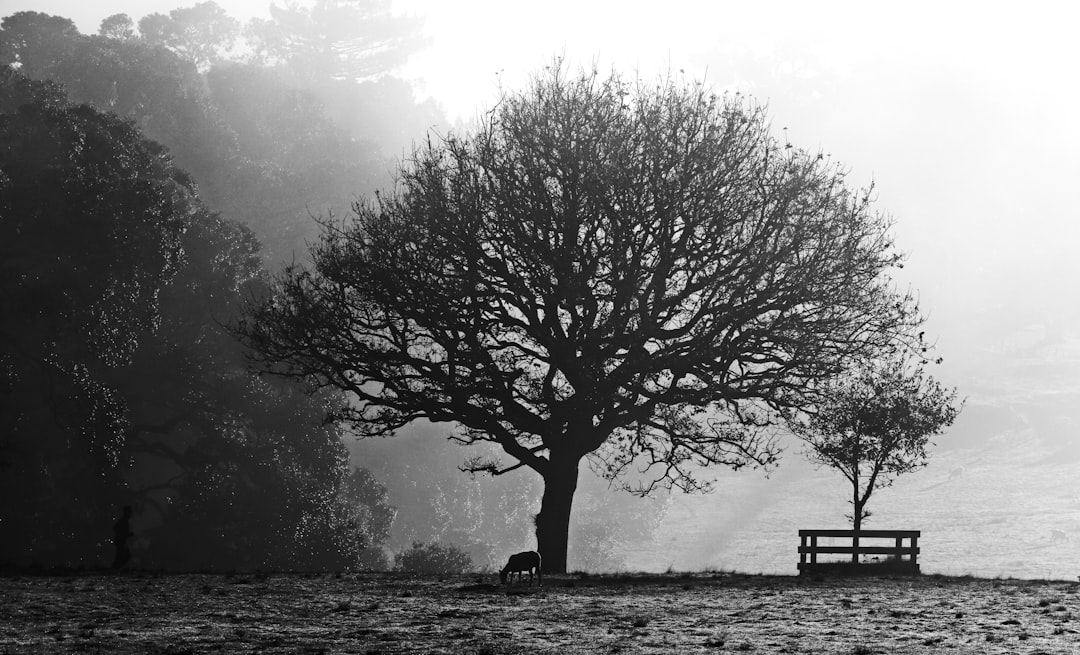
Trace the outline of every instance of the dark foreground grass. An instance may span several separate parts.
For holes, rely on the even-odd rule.
[[[740,575],[724,572],[545,576],[543,587],[499,586],[496,574],[440,577],[393,574],[177,574],[80,572],[61,575],[11,575],[0,577],[0,653],[296,653],[760,653],[1080,653],[1080,586],[1076,582],[999,580],[939,576],[842,578]]]

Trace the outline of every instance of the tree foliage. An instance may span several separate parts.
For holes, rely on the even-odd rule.
[[[418,101],[410,84],[392,74],[425,44],[421,18],[393,13],[388,0],[320,0],[304,6],[291,2],[271,5],[271,20],[253,19],[247,25],[245,34],[259,68],[275,75],[281,83],[311,92],[322,104],[325,115],[368,148],[373,147],[396,158],[409,143],[420,138],[428,130],[446,122],[433,100]],[[388,178],[371,187],[353,188],[353,193],[368,193],[388,182]],[[386,160],[384,169],[393,165]]]
[[[177,165],[192,175],[207,206],[232,220],[248,223],[262,242],[264,259],[272,264],[297,259],[319,232],[312,215],[345,214],[356,193],[373,190],[387,181],[391,154],[440,119],[429,104],[418,104],[407,85],[389,78],[360,84],[337,82],[325,89],[324,81],[290,75],[283,69],[218,60],[204,73],[177,48],[143,38],[80,35],[69,20],[33,12],[24,12],[4,18],[0,26],[0,64],[19,63],[21,72],[34,79],[49,79],[62,83],[70,98],[133,120],[147,137],[168,146]]]
[[[308,7],[294,2],[270,5],[271,19],[254,19],[247,25],[246,34],[258,58],[264,62],[284,65],[303,78],[355,82],[374,77],[403,64],[425,42],[419,31],[423,18],[392,14],[390,0],[318,0]]]
[[[103,37],[119,40],[127,40],[135,38],[135,27],[131,17],[123,13],[117,13],[109,16],[102,20],[99,26],[98,34]]]
[[[66,52],[55,53],[49,52],[58,44],[66,44],[79,35],[76,25],[69,19],[32,11],[22,11],[3,18],[0,26],[2,37],[0,41],[0,63],[18,66],[23,74],[32,77],[38,77],[32,73],[40,61],[66,55]]]
[[[95,541],[84,530],[114,495],[125,439],[126,407],[108,378],[115,370],[130,364],[143,338],[161,323],[160,294],[181,267],[181,238],[196,206],[190,180],[172,164],[161,147],[146,141],[131,124],[87,106],[72,106],[53,84],[31,82],[10,69],[0,70],[0,398],[0,459],[5,469],[0,514],[7,536],[0,547],[0,559],[23,557],[31,544],[41,552],[75,550],[93,557]]]
[[[225,56],[235,43],[240,33],[240,23],[229,15],[215,2],[207,0],[189,7],[174,9],[167,15],[156,13],[145,16],[139,21],[139,33],[148,44],[163,46],[178,54],[182,58],[192,62],[202,71]]]
[[[894,356],[888,359],[865,362],[825,385],[820,402],[806,415],[791,422],[792,432],[808,445],[807,453],[811,460],[841,472],[852,486],[853,528],[858,531],[870,514],[865,507],[875,489],[891,486],[897,476],[917,470],[927,464],[929,440],[952,424],[960,410],[954,390],[947,389],[927,374],[922,363],[903,356]]]
[[[149,138],[168,147],[178,167],[189,172],[199,184],[200,196],[213,201],[219,192],[214,181],[225,176],[238,159],[234,137],[205,100],[204,81],[193,63],[160,46],[151,45],[140,39],[124,40],[99,36],[83,36],[75,30],[48,29],[58,18],[32,12],[23,12],[4,18],[0,25],[0,53],[6,53],[0,64],[19,63],[21,73],[33,79],[50,80],[62,84],[67,95],[75,103],[90,103],[101,111],[108,111],[130,120]],[[36,40],[23,39],[20,35],[33,32]]]
[[[91,565],[104,560],[108,527],[118,504],[136,505],[137,563],[170,568],[350,568],[387,564],[379,549],[394,515],[372,479],[351,479],[340,427],[323,424],[329,397],[311,398],[289,380],[260,378],[249,373],[243,347],[224,328],[239,312],[241,295],[257,289],[264,275],[257,242],[250,230],[205,209],[189,176],[174,166],[164,147],[144,139],[133,124],[85,105],[72,105],[54,84],[30,81],[5,68],[0,83],[0,465],[3,469],[0,519],[5,527],[0,562]]]
[[[26,489],[33,498],[52,498],[50,508],[18,507],[19,494],[8,494],[9,506],[25,523],[8,523],[19,536],[0,557],[25,562],[29,551],[43,563],[93,561],[103,544],[94,524],[110,524],[117,502],[136,504],[136,560],[162,566],[237,568],[254,565],[323,568],[388,565],[379,546],[385,538],[386,512],[351,492],[340,427],[322,424],[331,395],[308,399],[293,382],[251,377],[240,345],[223,328],[236,314],[241,293],[258,292],[264,260],[293,259],[314,231],[309,215],[347,207],[357,185],[372,186],[383,173],[385,155],[330,123],[317,99],[273,70],[218,61],[202,73],[180,37],[208,47],[217,39],[208,31],[161,33],[152,39],[135,37],[131,19],[121,14],[106,19],[98,36],[81,36],[69,19],[23,11],[0,22],[0,62],[30,77],[59,81],[72,99],[121,116],[114,122],[166,144],[170,152],[148,143],[182,180],[207,206],[193,200],[181,231],[175,271],[155,296],[157,318],[108,324],[103,336],[128,342],[129,360],[76,377],[81,386],[73,397],[52,379],[46,380],[61,404],[33,395],[46,387],[13,386],[10,407],[19,407],[27,436],[38,430],[57,439],[36,451],[9,440],[5,445],[5,464],[47,472],[53,477],[12,476],[8,489]],[[48,262],[60,257],[70,228],[57,226],[50,237],[31,217],[61,205],[42,194],[24,218],[41,239],[0,243],[16,261]],[[58,415],[93,415],[112,437],[110,469],[95,463],[72,437],[73,423],[50,427]],[[206,2],[202,13],[179,10],[164,17],[177,30],[221,14]],[[13,161],[28,164],[43,156],[27,132],[14,150]],[[42,279],[43,299],[70,296],[62,278]],[[92,282],[112,251],[105,249],[86,267],[84,285]],[[85,339],[77,315],[57,344],[75,349],[68,337]],[[84,544],[47,554],[60,535],[79,535]],[[26,100],[4,96],[4,112],[15,112]],[[58,494],[46,493],[50,480],[71,480]],[[131,243],[121,230],[109,247]],[[59,88],[53,89],[55,104],[68,106]],[[133,247],[121,254],[151,253],[154,249]],[[5,384],[15,376],[5,359]],[[91,239],[106,238],[87,225]],[[80,251],[77,257],[94,258],[94,251]]]
[[[472,134],[429,141],[401,168],[398,188],[357,206],[354,221],[329,228],[312,252],[312,268],[291,267],[277,281],[275,297],[254,307],[241,331],[273,371],[349,391],[358,399],[337,414],[365,435],[386,435],[417,419],[458,423],[462,442],[495,442],[516,464],[474,461],[469,468],[499,473],[526,465],[546,483],[536,536],[549,569],[565,569],[567,527],[581,459],[587,457],[611,479],[639,464],[656,472],[643,493],[658,485],[700,489],[699,466],[770,464],[777,451],[767,432],[781,412],[807,405],[817,382],[841,373],[850,362],[910,340],[921,320],[912,297],[896,291],[886,272],[901,261],[888,233],[889,220],[872,209],[869,192],[847,188],[842,170],[816,154],[784,146],[769,135],[765,111],[740,97],[719,98],[700,85],[664,80],[653,86],[589,73],[571,75],[558,62],[521,93],[507,95]]]

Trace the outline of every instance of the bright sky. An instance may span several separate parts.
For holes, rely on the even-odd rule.
[[[847,167],[858,185],[876,180],[879,206],[896,217],[898,244],[912,255],[904,273],[919,291],[943,354],[988,346],[1012,330],[1064,321],[1080,330],[1080,269],[1073,251],[1080,235],[1074,190],[1080,178],[1080,123],[1073,118],[1080,101],[1080,40],[1074,37],[1080,6],[1064,2],[926,2],[683,0],[656,2],[567,0],[527,3],[504,0],[395,0],[396,9],[425,15],[432,46],[413,58],[405,74],[441,103],[452,119],[470,120],[495,101],[499,82],[512,89],[561,52],[577,65],[592,63],[650,77],[670,67],[723,89],[741,89],[768,103],[776,131],[788,127],[787,138],[798,145],[827,152]],[[84,33],[94,33],[103,17],[123,11],[136,20],[148,13],[194,4],[194,0],[0,0],[0,16],[29,9],[71,17]],[[233,17],[267,16],[268,0],[217,0]]]
[[[810,55],[833,73],[844,75],[856,64],[878,60],[905,61],[914,69],[928,62],[989,74],[1006,73],[1003,83],[1038,79],[1058,68],[1070,68],[1075,59],[1041,60],[1036,70],[1031,65],[1044,54],[1063,56],[1080,11],[1060,2],[1031,2],[1023,4],[952,2],[871,3],[840,0],[806,2],[801,0],[743,1],[666,0],[662,2],[595,0],[548,0],[543,3],[508,2],[504,0],[392,0],[397,11],[425,15],[433,46],[415,58],[406,74],[423,79],[429,92],[441,101],[453,117],[467,117],[494,98],[498,75],[513,84],[560,52],[583,64],[598,59],[602,65],[651,73],[668,65],[701,76],[707,71],[708,56],[720,53],[747,53],[766,58],[780,53],[795,60]],[[29,9],[73,18],[83,33],[94,33],[103,17],[125,12],[137,22],[144,15],[194,4],[196,0],[0,0],[0,16]],[[229,14],[241,20],[268,16],[269,0],[216,0]]]

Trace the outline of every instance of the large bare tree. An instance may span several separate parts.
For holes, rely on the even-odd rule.
[[[351,391],[356,401],[339,414],[362,435],[386,435],[417,419],[457,424],[456,437],[466,443],[495,442],[511,459],[510,464],[474,459],[466,467],[498,474],[524,466],[536,471],[545,481],[536,535],[547,571],[565,571],[570,511],[583,458],[613,479],[632,466],[646,470],[642,493],[660,485],[700,490],[700,466],[771,464],[778,451],[768,429],[783,411],[805,405],[817,384],[838,374],[851,361],[916,341],[922,319],[911,295],[897,291],[887,272],[902,261],[889,236],[890,220],[872,209],[869,191],[849,188],[838,165],[772,138],[764,109],[739,96],[717,96],[702,85],[669,78],[652,84],[586,71],[574,74],[557,61],[520,92],[507,94],[470,134],[432,138],[401,166],[397,189],[356,206],[352,221],[329,227],[312,251],[312,266],[288,268],[278,279],[272,297],[254,304],[241,332],[272,371]]]

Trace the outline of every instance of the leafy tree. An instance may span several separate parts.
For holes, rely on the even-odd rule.
[[[377,76],[404,63],[425,41],[419,33],[423,18],[391,14],[391,0],[318,0],[308,8],[291,1],[282,6],[270,4],[271,20],[253,19],[247,26],[247,37],[259,60],[273,64],[284,64],[301,79],[330,79],[354,82]]]
[[[169,147],[177,165],[190,173],[199,186],[200,196],[209,208],[252,227],[262,243],[266,262],[293,261],[319,233],[311,215],[345,214],[356,193],[370,191],[387,182],[390,160],[386,153],[396,151],[418,131],[440,121],[429,104],[418,104],[406,84],[389,80],[359,84],[341,83],[321,94],[307,89],[311,82],[288,76],[282,70],[221,61],[203,75],[192,62],[162,45],[153,45],[145,39],[124,39],[79,35],[69,20],[26,11],[6,18],[0,26],[0,64],[19,63],[28,77],[61,81],[73,102],[87,102],[135,121],[146,136]],[[339,127],[329,118],[327,93],[350,92],[333,105],[336,118],[350,117],[351,123]]]
[[[323,425],[327,398],[308,398],[294,383],[250,376],[242,346],[221,327],[236,315],[242,293],[258,289],[263,271],[254,231],[207,210],[194,196],[194,181],[168,163],[180,182],[174,200],[186,203],[169,280],[155,291],[152,304],[134,291],[132,300],[155,306],[154,320],[119,318],[103,327],[103,334],[126,342],[108,366],[74,362],[62,371],[25,366],[28,338],[48,339],[47,331],[18,323],[18,312],[0,316],[5,345],[0,363],[0,416],[4,432],[0,465],[9,466],[3,515],[18,538],[9,540],[0,558],[24,562],[31,550],[43,561],[95,561],[118,503],[135,504],[140,562],[165,566],[239,568],[246,566],[327,568],[387,565],[380,549],[387,509],[358,503],[350,487],[340,427]],[[204,76],[173,52],[140,40],[81,36],[67,20],[29,12],[6,18],[0,26],[0,50],[23,71],[60,80],[77,98],[136,121],[111,120],[137,135],[136,125],[168,141],[205,182],[199,187],[234,217],[250,218],[234,208],[259,195],[287,199],[288,219],[307,214],[306,194],[347,197],[345,177],[357,176],[360,149],[319,115],[317,103],[306,104],[267,81],[265,94],[277,103],[254,117],[250,105],[217,107],[225,92],[208,95]],[[82,315],[68,316],[57,299],[77,300],[64,277],[39,275],[54,262],[87,263],[69,278],[83,284],[139,254],[149,258],[154,248],[140,246],[124,228],[112,234],[104,221],[61,224],[49,218],[64,207],[46,182],[39,194],[19,204],[19,221],[3,223],[20,234],[0,244],[7,281],[30,281],[45,290],[4,297],[45,303],[70,324],[56,339],[57,348],[77,351],[88,324]],[[108,157],[108,152],[74,137],[50,149],[37,143],[29,131],[14,130],[10,156],[12,175],[47,157]],[[73,435],[88,415],[102,448],[88,453]],[[18,115],[28,96],[11,85],[0,102],[0,113]],[[238,126],[283,127],[271,144],[259,144]],[[88,197],[111,198],[118,221],[125,188],[109,192],[87,185]],[[47,105],[70,106],[58,87],[25,83],[49,91]],[[160,145],[146,144],[163,163],[169,161]],[[52,315],[27,308],[30,318],[41,321]],[[121,300],[131,281],[114,284]],[[78,151],[80,144],[94,146],[94,153]],[[22,489],[34,500],[19,504]],[[107,174],[109,160],[95,164]],[[15,269],[35,263],[26,275]],[[94,247],[105,238],[109,248]]]
[[[90,103],[102,111],[109,111],[134,122],[147,137],[168,147],[177,165],[190,173],[200,185],[200,196],[214,209],[219,199],[228,195],[227,185],[221,181],[239,158],[234,136],[206,101],[205,83],[195,66],[162,46],[153,46],[142,40],[121,40],[97,36],[83,36],[75,30],[47,29],[63,19],[24,11],[0,21],[0,54],[7,54],[0,64],[21,63],[20,72],[34,79],[48,79],[61,83],[69,98],[76,103]],[[38,40],[23,39],[23,34],[33,34]]]
[[[161,329],[148,338],[117,385],[129,407],[128,451],[136,461],[130,476],[133,490],[148,508],[147,519],[159,518],[160,526],[151,531],[145,559],[161,567],[193,569],[323,569],[386,568],[381,549],[395,515],[380,484],[367,471],[350,472],[341,427],[324,423],[332,394],[310,397],[291,381],[250,375],[242,346],[224,329],[239,310],[241,294],[258,285],[261,272],[257,248],[248,230],[210,214],[184,234],[187,265],[162,295],[163,317]]]
[[[389,503],[388,489],[375,476],[371,471],[363,468],[354,468],[344,483],[342,502],[347,511],[351,512],[349,526],[356,539],[357,559],[360,567],[365,569],[382,570],[390,567],[382,547],[390,538],[392,526],[397,516],[397,508]]]
[[[16,65],[25,76],[38,79],[39,62],[47,60],[59,59],[68,55],[67,48],[73,38],[79,35],[76,25],[69,19],[32,11],[23,11],[4,17],[0,24],[0,63],[7,65]]]
[[[864,363],[825,385],[821,399],[808,415],[791,421],[792,432],[806,443],[810,460],[840,471],[852,486],[852,525],[857,532],[871,513],[865,507],[875,489],[891,486],[897,476],[917,470],[927,464],[929,439],[953,423],[960,410],[956,402],[956,391],[946,389],[926,373],[922,363],[915,363],[904,357],[896,356],[888,359]]]
[[[902,262],[888,234],[889,220],[872,210],[868,192],[848,189],[842,171],[815,154],[784,146],[770,136],[764,111],[737,97],[718,98],[699,85],[629,83],[615,73],[604,80],[595,72],[571,76],[557,63],[523,92],[504,97],[473,134],[430,141],[402,166],[398,189],[357,206],[353,222],[329,228],[312,252],[312,268],[291,267],[278,278],[273,299],[254,304],[240,331],[272,371],[349,391],[358,400],[337,413],[362,435],[386,435],[417,419],[456,422],[463,443],[495,442],[515,463],[473,460],[467,468],[499,474],[526,466],[545,481],[536,538],[548,570],[565,571],[569,518],[583,457],[612,480],[637,463],[656,474],[638,490],[645,493],[658,485],[700,490],[699,465],[770,465],[777,452],[769,431],[781,412],[810,403],[816,382],[838,375],[852,361],[908,341],[922,320],[912,296],[897,292],[886,271]]]
[[[142,452],[174,465],[176,476],[156,476],[169,486],[160,526],[152,531],[147,560],[166,568],[231,570],[236,569],[338,570],[359,568],[381,558],[365,550],[379,545],[375,517],[385,518],[386,508],[362,504],[348,484],[347,459],[338,430],[330,426],[319,429],[318,422],[327,408],[305,400],[295,386],[249,378],[244,402],[231,402],[213,418],[223,426],[181,425],[153,448],[144,448]]]
[[[410,84],[391,74],[424,45],[421,18],[392,14],[389,0],[320,0],[306,7],[290,2],[283,6],[271,5],[271,20],[253,19],[247,26],[247,40],[256,53],[255,60],[294,86],[312,92],[323,104],[323,113],[366,146],[375,145],[379,151],[396,157],[406,145],[422,137],[428,130],[445,123],[444,117],[433,101],[418,102]],[[368,192],[377,187],[356,189],[352,192]],[[390,181],[379,179],[378,187]]]
[[[103,37],[112,39],[123,40],[129,40],[135,38],[135,30],[133,21],[127,14],[119,13],[107,17],[101,21],[98,34]]]
[[[359,491],[372,492],[373,479],[359,489],[349,488],[347,461],[340,428],[323,424],[327,399],[309,397],[290,381],[258,378],[249,374],[242,346],[223,328],[237,315],[242,294],[259,285],[263,273],[257,244],[249,229],[201,209],[195,212],[183,237],[184,266],[161,294],[162,319],[156,332],[144,336],[131,364],[116,371],[111,383],[127,405],[126,454],[135,461],[126,478],[143,508],[142,524],[161,524],[149,531],[143,561],[166,568],[211,569],[272,568],[340,569],[381,561],[375,549],[385,538],[386,509],[364,507]]]
[[[158,13],[146,15],[139,22],[139,32],[143,39],[150,44],[163,46],[178,54],[182,58],[193,63],[201,70],[205,70],[213,63],[221,59],[234,45],[240,32],[240,22],[229,16],[214,0],[207,0],[186,8],[173,9],[168,16]]]
[[[90,563],[100,560],[116,505],[134,502],[140,509],[137,519],[151,538],[142,542],[143,563],[188,567],[354,567],[379,556],[368,551],[385,538],[387,516],[358,506],[347,485],[347,460],[339,427],[322,425],[328,408],[286,380],[262,380],[249,374],[242,346],[221,326],[237,314],[242,293],[262,276],[258,245],[250,231],[203,208],[187,175],[174,168],[161,146],[144,141],[133,125],[84,105],[72,106],[54,85],[28,81],[6,68],[0,89],[0,268],[0,465],[4,468],[0,517],[6,527],[0,561]]]
[[[182,255],[180,240],[195,204],[190,180],[173,166],[161,147],[145,140],[131,124],[87,106],[72,106],[55,85],[30,81],[8,68],[0,71],[0,361],[0,477],[0,522],[6,527],[0,557],[16,562],[47,555],[72,562],[96,556],[95,522],[107,526],[116,496],[125,437],[125,406],[108,376],[131,362],[144,335],[155,330],[160,321],[160,294],[179,269]]]

